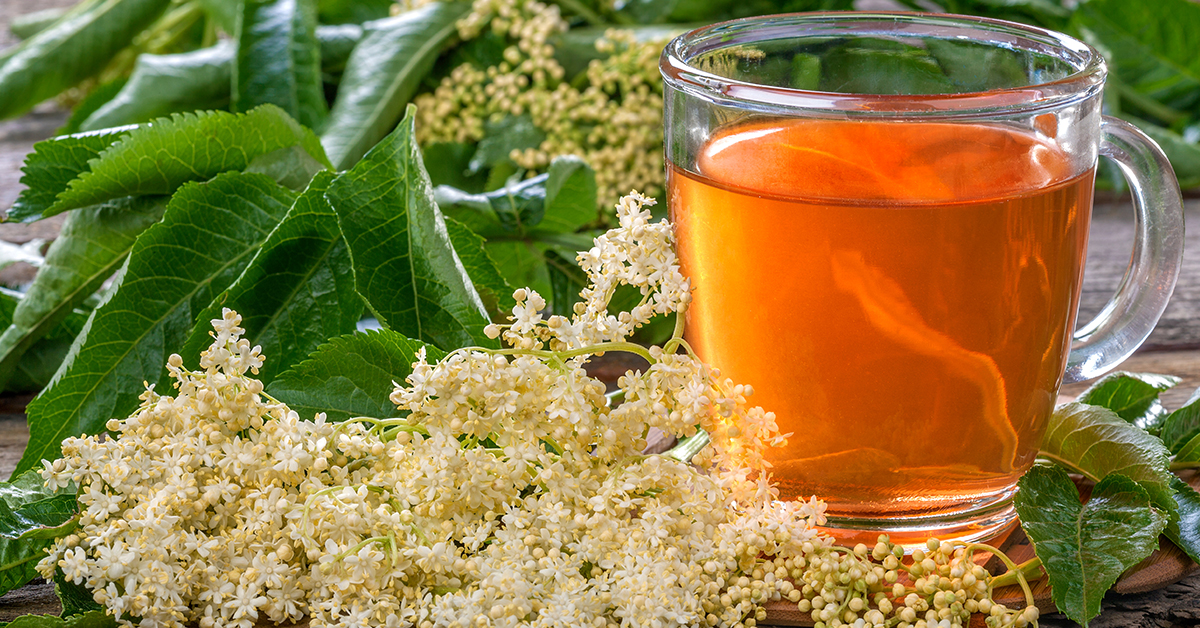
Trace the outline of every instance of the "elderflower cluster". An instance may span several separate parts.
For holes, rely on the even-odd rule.
[[[259,620],[308,622],[315,627],[713,627],[752,628],[766,618],[765,603],[788,600],[824,627],[844,625],[910,628],[961,626],[969,612],[986,612],[991,628],[1036,624],[1036,608],[1018,613],[991,602],[992,578],[970,560],[977,545],[931,544],[905,565],[902,552],[883,537],[874,550],[837,548],[816,529],[825,522],[819,500],[779,502],[762,452],[783,441],[772,414],[748,405],[751,388],[726,380],[691,354],[679,325],[669,343],[648,350],[626,342],[627,335],[656,312],[683,310],[689,301],[665,224],[649,224],[645,198],[632,193],[618,205],[619,224],[580,257],[591,281],[573,318],[540,319],[537,293],[524,290],[503,335],[507,349],[463,348],[432,364],[421,349],[408,377],[389,395],[402,418],[357,417],[334,425],[321,414],[308,421],[267,395],[254,377],[264,358],[243,338],[239,315],[228,310],[214,324],[214,341],[192,371],[174,354],[167,364],[178,394],[166,397],[149,386],[136,413],[106,425],[112,434],[64,440],[62,459],[46,464],[42,475],[51,486],[79,486],[79,528],[55,542],[37,570],[82,584],[123,626],[249,628]],[[651,364],[620,377],[616,406],[583,367],[590,354],[618,350],[638,352]],[[618,284],[637,286],[649,305],[613,318],[605,310]],[[666,454],[643,454],[652,427],[683,439]]]
[[[660,192],[662,167],[662,86],[656,66],[662,42],[639,42],[630,31],[610,30],[595,45],[604,58],[591,61],[584,75],[567,83],[563,67],[554,59],[553,37],[568,28],[557,7],[532,0],[476,0],[470,13],[457,24],[463,39],[479,37],[486,27],[509,42],[498,65],[483,68],[467,63],[454,68],[433,92],[418,96],[418,139],[422,145],[438,142],[476,143],[484,138],[487,122],[499,122],[506,117],[527,115],[546,138],[536,148],[514,149],[508,157],[531,175],[548,167],[555,156],[570,154],[579,155],[595,169],[600,209],[608,206],[628,187]]]
[[[166,365],[178,389],[177,397],[164,396],[148,386],[138,412],[124,420],[110,420],[106,428],[116,437],[94,436],[66,439],[62,445],[63,458],[47,464],[43,475],[52,486],[79,485],[79,530],[59,540],[37,569],[48,579],[59,569],[67,579],[86,586],[100,603],[125,624],[138,617],[142,626],[251,625],[261,614],[274,622],[302,619],[313,581],[291,535],[293,513],[307,500],[309,471],[324,452],[333,427],[323,421],[305,422],[281,404],[263,400],[261,382],[247,375],[256,373],[264,358],[241,337],[240,317],[228,310],[216,321],[214,343],[201,357],[201,371],[186,370],[177,354]]]
[[[571,318],[556,315],[544,320],[542,312],[546,307],[546,300],[535,291],[522,289],[515,291],[511,325],[489,325],[485,331],[492,339],[500,336],[513,347],[523,349],[541,348],[547,344],[553,351],[569,351],[603,342],[622,342],[657,315],[680,311],[690,302],[690,284],[682,274],[673,248],[674,238],[672,227],[665,220],[654,224],[648,207],[656,202],[634,191],[620,200],[616,207],[618,226],[595,238],[592,249],[580,253],[576,260],[589,279]],[[633,286],[641,292],[642,300],[630,310],[614,314],[609,312],[609,303],[620,285]]]

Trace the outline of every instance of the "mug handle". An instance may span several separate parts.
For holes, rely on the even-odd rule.
[[[1184,239],[1184,223],[1181,193],[1171,165],[1156,143],[1133,125],[1105,115],[1100,124],[1101,137],[1100,154],[1115,161],[1126,178],[1132,193],[1135,209],[1135,241],[1130,263],[1115,294],[1092,321],[1075,332],[1063,383],[1080,382],[1106,373],[1131,355],[1147,338],[1164,312],[1180,271]]]

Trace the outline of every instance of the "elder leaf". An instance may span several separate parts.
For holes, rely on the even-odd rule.
[[[53,381],[27,408],[30,438],[17,470],[18,474],[60,454],[59,445],[65,437],[101,433],[108,419],[128,416],[138,405],[137,382],[160,382],[160,390],[167,390],[164,367],[169,354],[189,337],[197,315],[235,280],[291,205],[296,196],[261,174],[225,173],[204,184],[192,183],[181,188],[168,204],[162,221],[146,230],[133,245],[119,286],[92,314]]]
[[[17,361],[16,366],[2,389],[7,392],[35,392],[43,388],[50,380],[67,353],[74,339],[85,323],[88,313],[79,309],[75,309],[70,311],[65,319],[48,330],[47,334],[33,343],[23,359]],[[27,294],[0,288],[0,328],[7,328],[12,322],[13,314]]]
[[[545,212],[539,227],[544,230],[566,233],[572,233],[596,219],[596,199],[597,189],[594,170],[578,156],[557,156],[552,162],[547,172]]]
[[[6,217],[6,221],[35,221],[43,217],[44,212],[54,203],[57,196],[67,189],[69,183],[90,168],[89,162],[132,129],[120,128],[91,133],[53,138],[36,143],[33,152],[28,156],[22,168],[23,173],[21,183],[28,187],[20,193]]]
[[[1179,449],[1174,458],[1174,462],[1178,464],[1183,463],[1189,466],[1196,466],[1200,461],[1200,434],[1197,434],[1184,443]]]
[[[456,22],[470,10],[470,4],[433,2],[395,17],[369,22],[364,25],[365,35],[352,52],[343,72],[338,95],[322,130],[321,140],[337,170],[348,169],[390,132],[403,115],[405,106],[429,71],[446,43],[457,35]]]
[[[321,79],[319,46],[315,34],[317,22],[317,0],[246,0],[241,3],[243,13],[237,23],[237,62],[233,67],[231,107],[235,111],[248,111],[261,104],[276,104],[301,124],[311,128],[319,124],[328,112]]]
[[[1149,555],[1158,545],[1158,537],[1168,522],[1168,515],[1153,506],[1150,495],[1138,482],[1119,474],[1107,476],[1096,485],[1088,502],[1080,505],[1080,497],[1066,470],[1059,466],[1035,465],[1021,478],[1015,504],[1021,523],[1049,577],[1053,599],[1058,610],[1072,620],[1085,625],[1099,613],[1104,594],[1124,571]]]
[[[514,302],[512,296],[514,289],[500,272],[495,262],[487,251],[485,240],[461,223],[450,218],[446,218],[447,232],[455,251],[486,307],[492,320],[505,320]]]
[[[1163,419],[1168,414],[1158,398],[1160,393],[1178,384],[1182,379],[1172,376],[1146,373],[1114,372],[1103,377],[1078,396],[1078,402],[1107,408],[1129,422],[1149,431],[1153,431],[1160,427]]]
[[[48,250],[43,263],[25,295],[15,307],[11,319],[0,334],[0,382],[8,382],[14,373],[26,366],[30,348],[53,329],[102,285],[119,268],[138,236],[162,216],[167,200],[164,196],[122,198],[72,211],[67,215],[59,234]]]
[[[486,310],[449,239],[443,217],[433,199],[433,192],[415,140],[415,108],[410,107],[408,115],[396,130],[370,151],[359,163],[333,181],[326,194],[336,213],[353,261],[356,288],[382,325],[406,335],[447,349],[476,344],[496,345],[482,333],[488,322]]]
[[[1194,439],[1200,435],[1200,389],[1198,389],[1183,406],[1173,411],[1164,418],[1160,436],[1167,448],[1178,457],[1184,448]]]
[[[1200,32],[1200,7],[1187,0],[1160,0],[1152,4],[1126,2],[1122,0],[1093,0],[1081,4],[1072,16],[1071,28],[1082,35],[1085,40],[1104,49],[1114,77],[1138,92],[1166,106],[1181,110],[1194,109],[1200,97],[1200,58],[1195,55],[1195,33]]]
[[[77,507],[74,486],[51,491],[45,487],[39,471],[32,470],[19,476],[9,483],[0,483],[0,594],[24,584],[37,576],[33,566],[45,555],[44,550],[57,538],[71,532],[76,526]]]
[[[1170,483],[1175,497],[1178,514],[1177,518],[1168,523],[1164,533],[1171,541],[1181,549],[1195,562],[1200,563],[1200,494],[1188,484],[1173,474]]]
[[[206,181],[221,172],[244,170],[255,157],[297,144],[323,165],[330,165],[315,136],[274,105],[264,105],[244,114],[233,114],[217,111],[177,114],[148,123],[131,131],[101,153],[88,171],[74,179],[44,214],[49,215],[130,195],[170,194],[187,181]]]
[[[316,413],[325,412],[330,421],[340,421],[356,416],[383,418],[397,416],[398,410],[388,398],[397,383],[403,383],[411,371],[419,350],[425,348],[427,361],[433,363],[446,355],[435,347],[407,338],[396,332],[384,329],[345,335],[334,338],[320,347],[307,359],[278,376],[266,389],[269,394],[286,403],[304,419],[311,419]]]
[[[1159,439],[1130,424],[1108,409],[1075,402],[1059,406],[1053,413],[1039,453],[1040,457],[1051,459],[1097,482],[1112,474],[1121,474],[1141,484],[1145,489],[1156,507],[1168,513],[1174,513],[1175,503],[1170,486],[1171,473],[1168,469],[1168,452]]]
[[[85,131],[145,122],[182,111],[225,108],[229,104],[232,61],[236,48],[234,42],[227,40],[213,46],[183,53],[160,55],[143,54],[139,55],[128,80],[113,98],[98,108],[79,123],[80,129]]]
[[[211,344],[211,320],[220,318],[223,307],[233,309],[241,315],[245,336],[252,344],[260,345],[266,360],[256,377],[265,384],[270,383],[276,375],[303,360],[329,338],[353,332],[363,311],[362,299],[355,291],[350,259],[335,214],[323,195],[334,174],[324,170],[315,177],[307,190],[301,194],[234,283],[199,315],[190,336],[180,352],[187,364],[198,365],[200,352]]]
[[[11,50],[0,52],[0,119],[20,115],[38,103],[101,71],[119,50],[127,46],[171,4],[170,0],[97,0],[82,3],[52,25],[19,44]]]

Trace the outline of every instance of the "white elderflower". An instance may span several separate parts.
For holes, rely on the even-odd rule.
[[[66,439],[62,459],[44,466],[48,485],[79,485],[79,527],[56,542],[37,569],[81,584],[123,625],[218,628],[308,619],[310,625],[435,628],[478,626],[717,626],[749,628],[765,617],[762,603],[786,598],[820,622],[916,624],[919,609],[961,626],[965,609],[985,610],[1005,626],[1036,620],[1031,611],[1013,612],[990,602],[989,575],[970,560],[974,547],[945,543],[916,558],[921,594],[897,582],[900,552],[884,538],[873,550],[836,548],[814,528],[825,521],[821,502],[778,502],[762,453],[782,440],[772,414],[748,405],[752,390],[722,377],[691,354],[680,322],[670,342],[647,350],[625,339],[654,315],[685,310],[689,300],[665,223],[651,224],[645,198],[633,193],[618,205],[619,224],[580,256],[591,281],[573,318],[541,318],[545,303],[534,291],[519,290],[511,324],[493,327],[508,349],[461,348],[433,364],[421,350],[409,376],[390,396],[404,418],[359,417],[336,425],[320,414],[309,422],[265,394],[253,375],[264,359],[246,339],[237,314],[228,310],[214,324],[213,342],[193,372],[174,355],[167,362],[177,395],[169,396],[148,388],[136,413],[107,425],[112,435]],[[628,350],[647,357],[649,368],[619,378],[621,403],[611,404],[603,386],[582,368],[589,355]],[[651,426],[685,439],[676,450],[660,455],[641,454]],[[606,308],[617,285],[635,285],[644,298],[632,311],[612,315]]]

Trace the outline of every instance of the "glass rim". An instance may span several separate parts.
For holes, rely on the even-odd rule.
[[[834,113],[858,117],[970,117],[1025,113],[1056,109],[1093,96],[1102,89],[1107,70],[1104,58],[1095,48],[1075,38],[1059,32],[1003,20],[963,15],[908,12],[854,12],[793,13],[741,18],[697,28],[672,39],[664,49],[658,66],[667,86],[723,105],[783,115],[829,115]],[[1063,78],[1020,86],[973,92],[899,95],[817,91],[774,86],[728,78],[701,69],[690,62],[701,54],[730,46],[730,36],[767,23],[778,26],[822,26],[863,24],[884,22],[931,27],[943,26],[989,33],[1013,41],[1027,41],[1045,46],[1075,71]],[[860,35],[880,34],[880,30],[861,31]],[[736,40],[736,44],[754,43],[750,40]],[[914,39],[931,37],[917,34]]]

